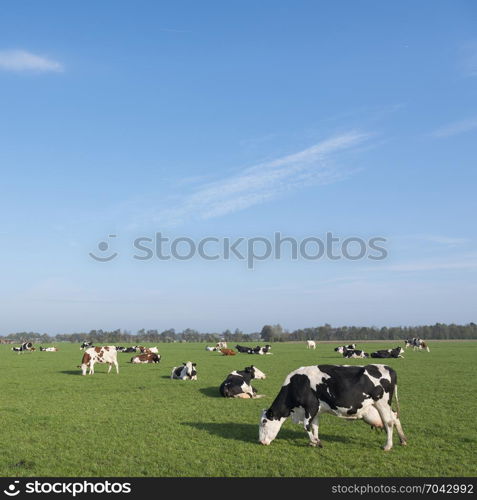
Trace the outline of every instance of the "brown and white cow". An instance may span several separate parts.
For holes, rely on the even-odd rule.
[[[94,374],[94,363],[104,363],[109,364],[108,373],[109,374],[113,365],[115,366],[117,374],[119,373],[119,369],[117,359],[117,352],[115,346],[100,346],[87,348],[83,355],[82,362],[80,366],[82,370],[82,375],[86,375],[87,369],[89,366],[89,375]]]
[[[156,353],[149,352],[145,352],[145,353],[135,356],[131,358],[130,362],[134,364],[147,363],[159,363],[160,361],[160,357],[161,356]]]

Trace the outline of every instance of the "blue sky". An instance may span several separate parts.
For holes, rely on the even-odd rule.
[[[0,335],[23,330],[57,333],[94,329],[188,328],[211,331],[239,328],[247,332],[260,330],[264,323],[279,323],[290,329],[324,324],[408,325],[475,321],[477,286],[476,214],[477,62],[477,7],[473,1],[365,2],[270,1],[218,2],[16,2],[5,2],[0,19],[0,152],[1,186]],[[240,260],[134,260],[132,241],[161,232],[168,237],[271,238],[276,231],[299,240],[332,232],[336,237],[385,237],[386,260],[292,260],[289,255],[257,262],[252,271]],[[104,240],[117,258],[103,264],[89,257]]]

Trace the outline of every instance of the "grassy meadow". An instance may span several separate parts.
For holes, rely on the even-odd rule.
[[[333,476],[477,476],[475,453],[477,446],[476,409],[477,342],[429,342],[431,353],[406,350],[403,359],[377,360],[345,360],[332,349],[340,343],[317,343],[317,350],[307,350],[304,343],[272,344],[273,355],[264,356],[241,354],[231,357],[205,351],[205,343],[158,344],[162,360],[158,365],[134,365],[129,363],[132,354],[118,353],[120,373],[106,374],[107,366],[96,364],[94,375],[82,377],[78,368],[82,354],[78,344],[58,344],[59,352],[13,353],[8,345],[0,345],[1,401],[0,476],[270,476],[302,477]],[[302,427],[287,421],[273,443],[267,447],[257,444],[260,411],[271,404],[288,373],[300,366],[316,364],[365,364],[382,361],[397,370],[402,425],[409,441],[408,447],[401,447],[395,432],[395,447],[388,453],[381,450],[386,433],[373,430],[362,421],[346,421],[326,414],[320,418],[320,436],[324,449],[307,447],[308,439]],[[267,379],[255,381],[254,385],[265,398],[253,400],[221,398],[217,389],[228,373],[254,364],[267,374]],[[189,360],[197,363],[198,382],[170,380],[171,368]],[[394,347],[402,342],[357,342],[366,351]]]

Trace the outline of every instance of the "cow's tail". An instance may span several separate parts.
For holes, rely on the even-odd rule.
[[[397,413],[397,418],[400,419],[400,409],[398,395],[398,389],[397,382],[395,386],[395,390],[396,406],[397,410],[396,415]]]

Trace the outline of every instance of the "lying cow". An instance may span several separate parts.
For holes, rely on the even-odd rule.
[[[346,349],[343,353],[343,357],[345,358],[352,359],[365,358],[369,358],[369,353],[367,353],[361,350],[356,350]]]
[[[171,374],[171,379],[190,380],[197,380],[196,364],[189,361],[187,363],[183,363],[183,365],[178,367],[173,367]]]
[[[128,347],[124,349],[123,348],[122,352],[127,353],[136,353],[137,351],[136,347]]]
[[[217,342],[216,346],[218,349],[227,348],[227,343],[224,341],[219,341],[221,342]]]
[[[259,398],[263,395],[258,395],[256,390],[250,383],[252,379],[265,379],[266,375],[253,365],[245,368],[241,371],[234,371],[229,374],[226,379],[221,385],[219,389],[220,394],[224,397],[245,398]]]
[[[402,353],[403,355],[404,351],[401,347],[397,347],[393,349],[383,350],[379,350],[375,352],[371,353],[371,357],[374,358],[403,358]]]
[[[307,349],[316,349],[316,345],[315,341],[311,340],[307,340],[306,343],[307,341]]]
[[[117,359],[117,352],[115,346],[105,346],[101,347],[97,346],[86,349],[83,355],[81,367],[83,376],[86,375],[87,369],[89,366],[89,375],[94,374],[94,363],[105,363],[109,364],[108,373],[109,374],[113,365],[115,366],[117,374],[119,373],[119,369]]]
[[[346,419],[362,419],[373,427],[384,427],[387,433],[387,441],[383,448],[387,451],[393,447],[393,428],[395,424],[402,445],[407,444],[399,418],[399,404],[397,394],[397,374],[391,367],[378,365],[354,366],[324,365],[300,367],[287,376],[280,391],[269,409],[262,412],[259,428],[259,443],[269,445],[275,438],[286,419],[291,416],[293,421],[303,425],[309,437],[311,446],[322,446],[318,433],[320,413],[328,413]],[[394,391],[396,395],[397,413],[392,411],[391,404]]]
[[[219,348],[217,347],[212,347],[206,346],[205,349],[206,351],[215,352],[215,351],[219,351]]]
[[[20,354],[24,352],[31,352],[35,351],[35,348],[34,348],[32,343],[30,342],[23,342],[20,347],[11,347],[12,351],[17,352]]]
[[[236,352],[232,349],[227,349],[223,348],[219,351],[225,356],[231,356],[236,355]]]
[[[253,348],[246,346],[236,345],[235,347],[239,353],[245,353],[250,354],[253,349]]]
[[[134,364],[147,363],[159,363],[160,361],[160,355],[159,355],[155,353],[145,353],[135,356],[133,356],[130,361],[130,362]]]
[[[343,355],[346,350],[355,350],[356,348],[356,344],[349,344],[351,345],[346,345],[340,346],[335,348],[334,351],[339,353]]]
[[[273,354],[269,351],[271,350],[271,345],[267,345],[263,347],[257,346],[254,350],[253,348],[253,353],[256,354],[262,355],[267,354]]]
[[[44,348],[40,346],[39,349],[42,352],[57,352],[58,350],[58,348],[54,347],[50,347]]]

